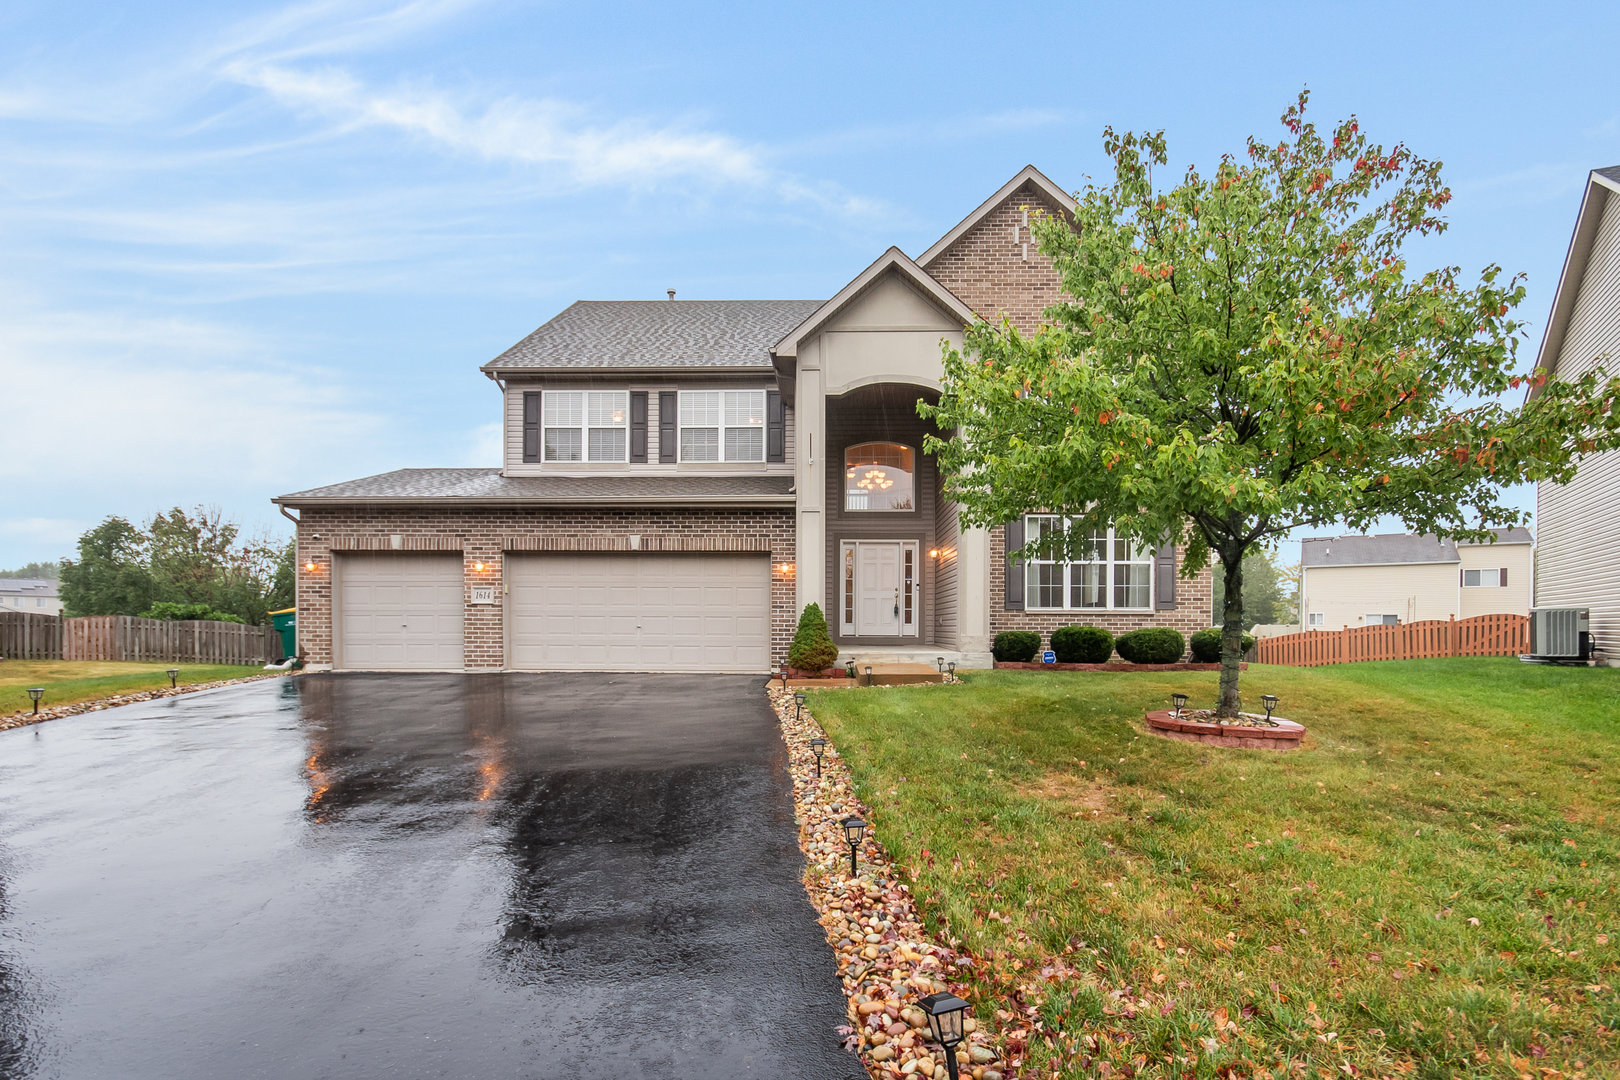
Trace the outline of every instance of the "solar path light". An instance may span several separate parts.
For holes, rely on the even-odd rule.
[[[37,716],[39,709],[39,704],[44,692],[44,688],[40,687],[26,689],[33,703],[33,714]]]
[[[842,820],[841,825],[850,848],[851,876],[856,876],[858,872],[857,865],[857,851],[865,832],[866,824],[862,819],[857,816],[852,815]]]
[[[816,762],[816,774],[819,779],[821,775],[822,758],[826,746],[827,740],[821,736],[810,739],[809,744],[815,756]]]
[[[946,666],[948,674],[954,679],[957,665],[955,661],[949,661]]]
[[[937,664],[939,673],[943,674],[945,671],[945,660],[942,656],[937,658]]]
[[[171,682],[171,688],[175,688],[179,672],[179,668],[169,668],[166,672]]]
[[[1278,703],[1277,695],[1267,694],[1262,696],[1262,703],[1265,709],[1267,722],[1272,721],[1272,714]]]
[[[872,668],[869,664],[864,667],[864,673],[867,687],[872,685]]]
[[[1171,695],[1174,708],[1174,714],[1179,718],[1188,700],[1188,695],[1181,693],[1176,693]]]
[[[928,1026],[934,1041],[943,1047],[946,1067],[951,1080],[957,1080],[958,1076],[955,1049],[964,1039],[963,1013],[969,1007],[967,1002],[946,992],[936,992],[920,999],[920,1003],[927,1016]]]
[[[799,720],[802,707],[806,700],[806,695],[802,692],[798,692],[794,694],[795,704],[795,721]]]

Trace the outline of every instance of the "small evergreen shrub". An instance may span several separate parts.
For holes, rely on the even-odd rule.
[[[1051,646],[1059,663],[1105,663],[1113,652],[1114,638],[1107,630],[1091,626],[1067,626],[1055,630],[1051,636]]]
[[[834,664],[837,658],[838,648],[832,640],[823,614],[818,604],[812,602],[804,607],[788,656],[788,665],[803,671],[819,673]]]
[[[1205,663],[1214,663],[1220,661],[1222,629],[1218,628],[1210,628],[1194,633],[1190,639],[1190,647],[1194,660]],[[1242,650],[1245,654],[1256,645],[1256,639],[1252,634],[1244,633],[1242,637]]]
[[[1037,631],[1003,631],[995,636],[992,643],[992,652],[995,660],[1005,662],[1029,662],[1033,660],[1041,645],[1041,636]]]
[[[1118,637],[1115,641],[1115,648],[1121,657],[1133,664],[1167,664],[1181,661],[1186,647],[1185,639],[1178,631],[1164,627],[1148,627],[1131,631]]]

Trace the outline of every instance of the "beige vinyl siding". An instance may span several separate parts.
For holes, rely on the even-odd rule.
[[[1593,633],[1611,660],[1620,655],[1620,451],[1584,457],[1573,481],[1567,485],[1539,484],[1537,502],[1537,537],[1534,604],[1538,607],[1590,607]],[[1576,376],[1602,365],[1611,376],[1620,370],[1620,197],[1610,193],[1555,366],[1558,376]]]
[[[1507,586],[1487,587],[1459,587],[1458,619],[1495,613],[1527,614],[1531,605],[1532,583],[1532,548],[1530,544],[1458,545],[1462,571],[1473,569],[1507,569]]]
[[[1446,620],[1456,614],[1458,599],[1458,563],[1434,563],[1430,564],[1312,567],[1304,569],[1302,623],[1309,628],[1308,614],[1320,612],[1325,616],[1321,630],[1333,630],[1363,625],[1366,614],[1395,615],[1404,623],[1430,619]]]
[[[960,530],[958,505],[944,494],[942,476],[935,508],[935,544],[940,555],[932,561],[934,568],[934,642],[940,646],[955,649],[959,640],[959,551]]]
[[[587,380],[575,377],[540,380],[509,381],[504,398],[503,472],[508,476],[570,475],[632,472],[637,475],[664,473],[753,474],[783,475],[794,472],[795,409],[785,408],[785,435],[786,461],[777,463],[665,463],[659,461],[660,393],[710,389],[752,389],[769,391],[777,389],[775,381],[756,377],[726,379],[710,377],[683,380],[679,383],[605,379]],[[644,463],[524,463],[522,451],[523,392],[549,389],[566,390],[586,389],[644,391],[648,392],[648,461]]]

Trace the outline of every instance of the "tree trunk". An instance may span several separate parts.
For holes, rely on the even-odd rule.
[[[1222,555],[1225,593],[1222,616],[1221,663],[1217,717],[1234,718],[1239,715],[1239,679],[1242,654],[1243,620],[1243,590],[1242,551]]]

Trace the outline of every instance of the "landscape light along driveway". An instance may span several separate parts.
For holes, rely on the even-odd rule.
[[[148,702],[0,733],[0,1078],[731,1077],[858,1078],[866,1074],[834,1030],[847,1021],[832,955],[803,890],[784,748],[757,676],[489,675],[309,675]]]

